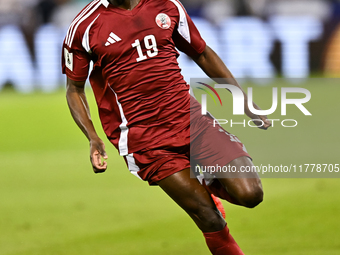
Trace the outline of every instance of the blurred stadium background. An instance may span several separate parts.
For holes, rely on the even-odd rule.
[[[223,59],[236,77],[241,78],[245,77],[254,78],[273,77],[277,75],[302,78],[312,74],[338,77],[340,73],[340,0],[209,0],[184,0],[183,3],[194,20],[206,41]],[[14,0],[0,0],[0,88],[11,82],[17,91],[28,92],[36,90],[51,92],[59,88],[65,82],[60,70],[61,44],[67,29],[73,18],[88,1],[84,0],[28,0],[24,1]],[[185,78],[198,77],[202,74],[192,61],[183,56],[179,60]]]
[[[190,220],[163,192],[140,181],[129,173],[124,162],[110,144],[106,142],[109,168],[105,174],[93,175],[88,156],[88,143],[71,118],[65,100],[65,77],[61,74],[60,65],[62,40],[72,19],[88,1],[52,0],[0,0],[0,251],[0,255],[81,254],[144,254],[209,254],[201,234]],[[289,117],[299,119],[299,125],[296,129],[273,128],[266,132],[254,129],[229,128],[244,141],[255,163],[286,164],[322,163],[339,164],[339,140],[338,129],[340,122],[335,115],[339,109],[338,97],[340,90],[337,78],[340,74],[340,0],[182,0],[209,45],[220,55],[237,78],[247,78],[246,86],[253,85],[263,78],[298,78],[301,82],[311,77],[323,77],[327,79],[293,85],[306,87],[312,92],[312,99],[307,105],[313,116],[308,118],[295,109]],[[306,179],[263,179],[266,200],[256,209],[249,210],[224,203],[230,228],[246,254],[335,255],[340,253],[339,232],[340,192],[338,179]],[[187,56],[181,56],[179,60],[185,78],[189,83],[190,77],[203,77],[202,73]],[[100,136],[104,139],[91,89],[87,93],[94,122]],[[268,102],[268,91],[264,85],[255,93],[257,102]],[[282,86],[282,81],[272,81],[269,86]]]

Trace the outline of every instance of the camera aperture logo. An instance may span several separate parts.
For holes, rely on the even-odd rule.
[[[248,86],[247,93],[247,100],[245,100],[245,96],[242,90],[235,85],[225,84],[216,84],[212,86],[202,82],[196,82],[200,85],[193,85],[193,89],[198,89],[203,91],[206,93],[201,95],[201,104],[202,106],[201,111],[202,115],[207,115],[207,95],[209,95],[217,106],[218,104],[214,96],[215,95],[219,101],[220,105],[223,106],[221,98],[216,89],[226,89],[231,92],[233,99],[233,115],[245,115],[245,104],[251,113],[258,116],[263,115],[269,115],[275,112],[278,107],[279,96],[277,87],[272,87],[272,104],[270,108],[266,110],[258,110],[253,105],[253,88]],[[287,116],[287,105],[294,105],[306,116],[312,116],[312,115],[303,104],[309,102],[311,98],[311,94],[310,91],[304,88],[292,87],[282,87],[281,90],[280,104],[281,108],[281,116]],[[260,119],[243,120],[242,122],[236,122],[231,119],[213,119],[214,126],[221,125],[230,124],[231,127],[238,125],[253,127],[262,127],[253,124],[252,121],[262,122],[262,126],[264,125],[263,121]],[[284,127],[296,127],[299,122],[295,119],[272,119],[268,118],[274,128],[278,122]],[[303,94],[304,98],[287,98],[288,93],[296,93]]]

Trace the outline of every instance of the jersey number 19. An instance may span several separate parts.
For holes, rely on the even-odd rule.
[[[148,35],[144,37],[144,43],[145,47],[147,50],[146,52],[149,58],[156,56],[157,54],[158,56],[158,51],[157,46],[156,39],[154,35]],[[137,39],[132,45],[133,48],[137,47],[137,52],[139,57],[137,58],[136,59],[137,62],[143,61],[143,60],[147,59],[147,56],[143,55],[142,48],[139,40]]]

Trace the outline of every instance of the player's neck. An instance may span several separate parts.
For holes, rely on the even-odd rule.
[[[109,0],[109,2],[113,5],[123,9],[130,10],[131,10],[135,7],[137,6],[140,1],[141,0]]]

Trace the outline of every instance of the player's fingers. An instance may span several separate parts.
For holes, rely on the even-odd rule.
[[[102,173],[103,173],[107,170],[105,169],[101,169],[93,168],[95,174]]]
[[[91,160],[94,172],[96,173],[100,173],[105,172],[105,171],[107,168],[107,162],[103,161],[102,163],[101,159],[101,155],[97,149],[92,155],[91,158]]]
[[[93,169],[94,173],[101,173],[105,172],[107,168],[107,164],[105,163],[101,166],[96,166],[98,167],[93,166]]]
[[[104,160],[100,167],[100,169],[105,171],[107,167],[107,162],[105,161]]]
[[[256,121],[253,122],[261,129],[267,130],[271,125],[271,123],[267,118],[266,116],[259,116],[259,119]]]
[[[270,127],[271,126],[271,122],[266,118],[264,118],[262,119],[264,124],[263,125],[264,128],[266,129]]]
[[[93,167],[94,172],[97,173],[101,173],[105,172],[107,167],[106,164],[102,164],[104,165],[98,168],[97,167]]]
[[[105,159],[108,159],[108,157],[105,150],[104,150],[100,152],[101,156]]]
[[[99,150],[100,155],[105,159],[109,158],[108,157],[105,150],[105,145],[103,142],[100,147],[99,145],[98,151]]]
[[[265,123],[266,124],[264,124],[266,128],[268,128],[272,125],[267,119]]]
[[[101,163],[100,159],[100,155],[98,151],[96,150],[91,156],[91,161],[93,166],[97,168],[98,167],[100,167]]]
[[[258,119],[253,119],[253,122],[257,127],[262,128],[263,128],[264,124],[265,126],[264,122],[264,120],[263,122],[260,118]]]
[[[101,158],[102,156],[104,160],[108,159],[108,157],[105,150],[103,149],[99,151],[98,154],[99,160],[102,166],[101,160]],[[103,161],[103,164],[107,162]]]

